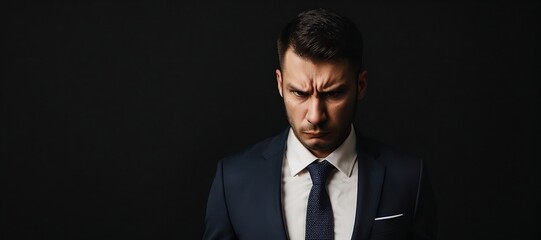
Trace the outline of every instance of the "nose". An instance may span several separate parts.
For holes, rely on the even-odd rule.
[[[323,123],[327,120],[327,116],[325,103],[321,99],[316,96],[312,96],[309,102],[308,110],[307,111],[306,118],[308,122],[315,126],[321,125]]]

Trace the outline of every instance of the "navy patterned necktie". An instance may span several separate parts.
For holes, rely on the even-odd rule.
[[[312,186],[308,200],[306,219],[306,240],[312,240],[319,239],[317,240],[327,239],[332,240],[334,236],[334,230],[333,213],[332,208],[328,194],[326,190],[326,184],[328,175],[335,167],[326,160],[318,163],[314,162],[307,167],[312,180]]]

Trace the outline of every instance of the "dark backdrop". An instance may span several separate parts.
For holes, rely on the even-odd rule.
[[[273,1],[248,4],[214,3],[176,3],[157,1],[153,2],[84,3],[2,3],[1,127],[1,235],[5,239],[201,239],[206,198],[217,160],[285,129],[287,124],[275,85],[274,70],[277,64],[274,41],[281,27],[301,10],[324,6],[351,17],[365,33],[365,66],[369,72],[369,91],[359,110],[355,125],[366,134],[426,159],[439,202],[440,239],[540,239],[539,199],[540,121],[540,4],[507,2],[378,4],[372,3],[315,2],[302,4],[280,3]]]

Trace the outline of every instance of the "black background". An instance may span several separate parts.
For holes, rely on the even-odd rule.
[[[1,153],[1,235],[6,239],[201,239],[206,198],[217,160],[285,129],[287,124],[275,83],[274,70],[276,66],[275,39],[282,26],[302,10],[321,6],[345,14],[356,22],[365,35],[365,66],[369,73],[368,94],[359,107],[355,125],[368,135],[420,156],[427,161],[438,200],[441,239],[539,239],[539,167],[541,138],[540,89],[540,3],[489,2],[384,4],[333,2],[289,3],[272,1],[252,3],[154,2],[80,3],[60,2],[3,4],[2,10]]]

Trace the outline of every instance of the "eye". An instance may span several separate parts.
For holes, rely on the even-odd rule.
[[[303,97],[307,96],[307,93],[301,91],[295,90],[291,90],[291,91],[295,96],[299,97]]]
[[[332,92],[327,92],[325,95],[328,97],[335,98],[339,97],[342,93],[341,91],[330,91]]]

